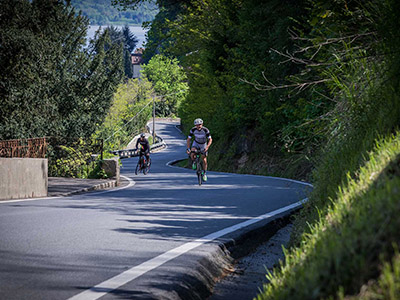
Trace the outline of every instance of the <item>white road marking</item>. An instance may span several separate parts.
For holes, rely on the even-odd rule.
[[[12,203],[19,202],[38,201],[39,200],[50,200],[68,197],[77,196],[75,195],[71,195],[67,196],[48,197],[40,198],[31,198],[25,199],[5,200],[0,200],[0,204]],[[129,181],[129,184],[126,186],[110,189],[104,191],[96,192],[86,192],[91,194],[89,196],[103,194],[105,193],[112,192],[125,189],[135,185],[135,182],[131,179],[130,178],[123,175],[119,175]],[[79,196],[86,196],[90,194],[88,194],[82,194]]]
[[[71,300],[93,300],[101,297],[135,279],[154,269],[179,256],[189,251],[206,243],[238,230],[256,223],[260,221],[265,220],[280,214],[297,208],[303,205],[308,199],[308,197],[298,202],[271,212],[259,216],[221,230],[205,236],[199,239],[184,244],[166,252],[126,271],[99,284],[68,299]]]

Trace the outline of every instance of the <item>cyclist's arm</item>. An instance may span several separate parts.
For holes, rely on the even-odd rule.
[[[187,139],[187,149],[190,149],[191,143],[191,137],[190,135]]]
[[[205,149],[205,151],[207,151],[212,143],[212,140],[211,135],[208,139],[208,141],[207,145]]]

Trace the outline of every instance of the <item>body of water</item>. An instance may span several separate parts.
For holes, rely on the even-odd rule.
[[[147,31],[147,29],[143,29],[142,27],[138,26],[129,26],[130,31],[134,34],[139,41],[136,47],[138,48],[143,46],[145,42],[145,35]],[[100,27],[104,29],[108,27],[108,25],[98,26],[94,25],[90,25],[92,26],[89,26],[87,36],[88,40],[93,38],[95,34],[95,33]],[[113,26],[121,30],[124,26]]]

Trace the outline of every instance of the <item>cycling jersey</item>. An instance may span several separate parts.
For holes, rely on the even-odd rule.
[[[136,143],[136,149],[138,149],[139,142],[142,147],[143,147],[143,151],[146,152],[150,150],[150,146],[148,140],[146,139],[145,138],[142,142],[141,138],[138,138],[137,142]]]
[[[202,145],[200,144],[205,144],[207,143],[207,139],[210,139],[211,137],[209,129],[203,126],[201,129],[202,130],[199,130],[195,127],[192,128],[189,133],[189,138],[195,137],[194,138],[194,140],[197,144]]]

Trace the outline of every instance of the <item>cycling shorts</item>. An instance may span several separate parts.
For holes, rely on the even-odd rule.
[[[146,155],[146,156],[150,154],[150,149],[145,149],[147,150],[141,149],[139,151],[140,156],[141,155]]]
[[[194,141],[192,145],[192,148],[196,148],[196,149],[204,151],[206,147],[206,143],[202,144],[200,144],[195,141]],[[208,150],[205,154],[206,157],[208,154]]]

